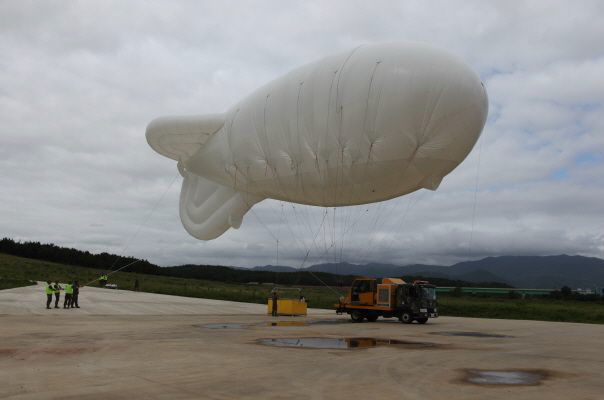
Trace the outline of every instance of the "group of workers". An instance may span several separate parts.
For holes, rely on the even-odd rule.
[[[63,308],[80,308],[78,303],[79,291],[80,286],[78,281],[74,280],[66,284],[62,287],[57,280],[54,284],[50,281],[47,281],[47,285],[45,291],[47,297],[46,308],[51,309],[53,297],[54,295],[54,308],[62,308],[59,306],[60,296],[60,292],[64,290],[64,297]],[[104,287],[107,285],[109,274],[105,273],[98,278],[100,286]],[[139,282],[136,278],[134,290],[139,290]]]
[[[80,308],[78,303],[79,291],[79,284],[77,280],[76,281],[68,282],[63,288],[57,280],[54,284],[50,281],[47,281],[47,286],[45,290],[47,297],[46,309],[51,309],[52,300],[54,294],[55,301],[54,308],[60,308],[59,304],[60,298],[60,292],[62,289],[65,293],[64,298],[63,308]]]

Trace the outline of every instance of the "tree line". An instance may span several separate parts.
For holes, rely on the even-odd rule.
[[[126,265],[134,263],[121,271],[155,275],[236,283],[269,283],[287,285],[317,286],[322,284],[319,279],[330,286],[349,286],[355,277],[351,275],[338,275],[320,272],[309,273],[308,271],[284,272],[259,271],[212,265],[184,265],[168,267],[161,267],[146,260],[121,256],[104,252],[97,254],[72,248],[68,248],[50,244],[26,241],[22,242],[3,237],[0,241],[0,253],[87,268],[93,268],[109,271],[116,270]]]

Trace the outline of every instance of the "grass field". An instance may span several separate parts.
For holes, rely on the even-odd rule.
[[[123,272],[118,272],[110,276],[109,282],[117,284],[119,289],[126,290],[133,290],[135,278],[139,280],[140,290],[146,292],[182,296],[257,303],[265,304],[272,288],[276,285],[242,284],[234,284],[214,281],[169,277]],[[6,279],[24,281],[30,280],[37,281],[58,280],[62,282],[77,280],[83,285],[96,279],[107,271],[73,266],[13,256],[0,253],[0,276]],[[310,307],[321,308],[331,308],[338,300],[339,295],[325,287],[306,286],[301,287]],[[98,282],[94,281],[90,286],[98,286]],[[341,288],[339,292],[344,293],[345,289]]]
[[[561,300],[549,298],[535,298],[517,299],[495,298],[463,297],[439,296],[439,307],[441,315],[486,318],[515,319],[569,322],[596,323],[604,323],[604,302],[600,301],[594,302],[571,300]]]
[[[465,296],[458,297],[442,295],[439,299],[439,311],[441,315],[487,318],[516,319],[593,323],[604,323],[604,301],[591,302],[545,298],[510,299],[506,298],[488,298]],[[120,289],[131,290],[134,286],[134,280],[138,278],[141,291],[182,296],[259,303],[265,303],[274,285],[234,284],[221,282],[118,272],[110,276],[110,283],[116,283]],[[27,285],[29,281],[58,280],[62,282],[77,280],[82,284],[95,280],[103,271],[11,256],[0,253],[0,289]],[[310,307],[321,308],[332,308],[339,296],[344,294],[346,288],[328,288],[323,286],[301,287]],[[98,286],[97,281],[90,285]]]
[[[5,277],[0,276],[0,290],[33,285],[37,284],[35,283],[37,282],[21,279],[3,278]]]

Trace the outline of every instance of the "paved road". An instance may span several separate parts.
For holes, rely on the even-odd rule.
[[[307,318],[273,318],[266,316],[264,306],[87,288],[82,295],[82,310],[43,310],[43,287],[39,286],[0,292],[0,398],[19,399],[282,399],[494,399],[601,399],[604,388],[604,325],[441,317],[424,325],[404,325],[395,321],[355,324],[325,311],[317,311]],[[284,339],[289,343],[300,343],[295,338],[328,338],[327,346],[362,346],[349,349],[280,348],[258,344],[259,339]],[[273,326],[276,321],[293,321],[299,325]],[[484,385],[484,379],[507,383],[503,385]],[[400,342],[388,346],[390,338]],[[380,345],[373,348],[361,348],[370,344]],[[463,336],[446,336],[448,332]]]

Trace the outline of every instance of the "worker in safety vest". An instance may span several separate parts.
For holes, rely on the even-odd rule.
[[[107,284],[108,279],[108,275],[106,274],[102,274],[99,279],[100,283],[100,286],[103,287]]]
[[[73,290],[71,303],[71,307],[80,308],[78,303],[79,289],[79,282],[77,281],[73,281],[73,285],[72,288]]]
[[[70,308],[71,306],[73,290],[73,287],[71,283],[67,283],[65,286],[64,304],[63,308]]]
[[[60,308],[58,304],[59,304],[60,296],[60,292],[63,288],[60,286],[58,281],[55,281],[55,283],[53,287],[54,291],[55,299],[55,303],[54,308]]]
[[[45,292],[47,296],[47,302],[46,307],[47,309],[51,309],[50,304],[51,306],[52,300],[52,298],[54,293],[54,289],[52,285],[51,281],[47,281],[47,287],[45,288]]]

